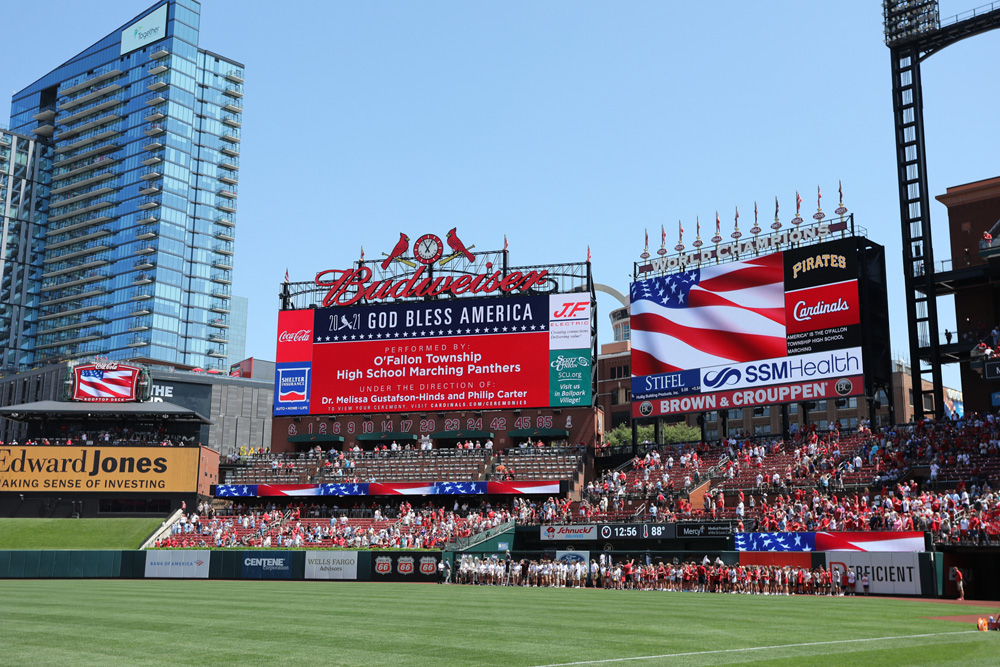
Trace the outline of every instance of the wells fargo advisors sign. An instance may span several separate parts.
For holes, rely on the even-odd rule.
[[[161,493],[187,493],[196,491],[199,471],[200,448],[146,447],[98,447],[2,446],[0,450],[0,491],[44,491],[121,492],[146,491]]]

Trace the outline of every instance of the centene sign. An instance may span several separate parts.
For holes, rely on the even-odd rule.
[[[598,527],[595,525],[550,525],[550,526],[540,526],[540,539],[546,541],[559,541],[583,539],[597,539],[598,535]]]
[[[729,364],[703,369],[701,373],[701,393],[710,393],[718,391],[765,386],[782,383],[815,381],[830,378],[861,374],[863,370],[862,361],[862,348],[857,347],[827,352],[821,352],[735,364]]]
[[[749,407],[853,396],[864,394],[863,375],[852,375],[810,382],[741,389],[660,399],[633,402],[632,417],[650,417],[744,407]]]

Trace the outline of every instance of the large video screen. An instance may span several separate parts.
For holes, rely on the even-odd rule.
[[[721,264],[705,265],[677,273],[636,281],[631,287],[632,400],[634,416],[651,416],[849,396],[863,394],[862,337],[856,241],[847,239]]]
[[[433,301],[283,311],[279,313],[274,414],[332,414],[584,406],[591,404],[591,302],[589,294],[555,295]]]

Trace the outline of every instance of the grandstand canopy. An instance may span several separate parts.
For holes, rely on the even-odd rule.
[[[291,443],[314,442],[334,442],[341,443],[345,440],[343,436],[331,434],[298,434],[300,435],[289,436],[287,441]]]
[[[91,417],[109,419],[118,417],[131,418],[160,418],[178,421],[189,421],[212,424],[207,418],[192,410],[168,402],[127,402],[111,403],[54,401],[39,401],[0,408],[0,417],[20,422],[39,421],[54,418],[70,419]]]

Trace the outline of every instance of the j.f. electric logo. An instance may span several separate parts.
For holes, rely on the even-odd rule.
[[[560,305],[559,309],[551,315],[555,319],[569,319],[586,316],[590,305],[589,301],[581,301],[577,302],[566,302]]]
[[[816,380],[831,377],[858,374],[862,372],[861,347],[831,352],[818,353],[725,366],[716,367],[704,370],[702,374],[702,393],[726,389],[735,389],[781,383]]]

